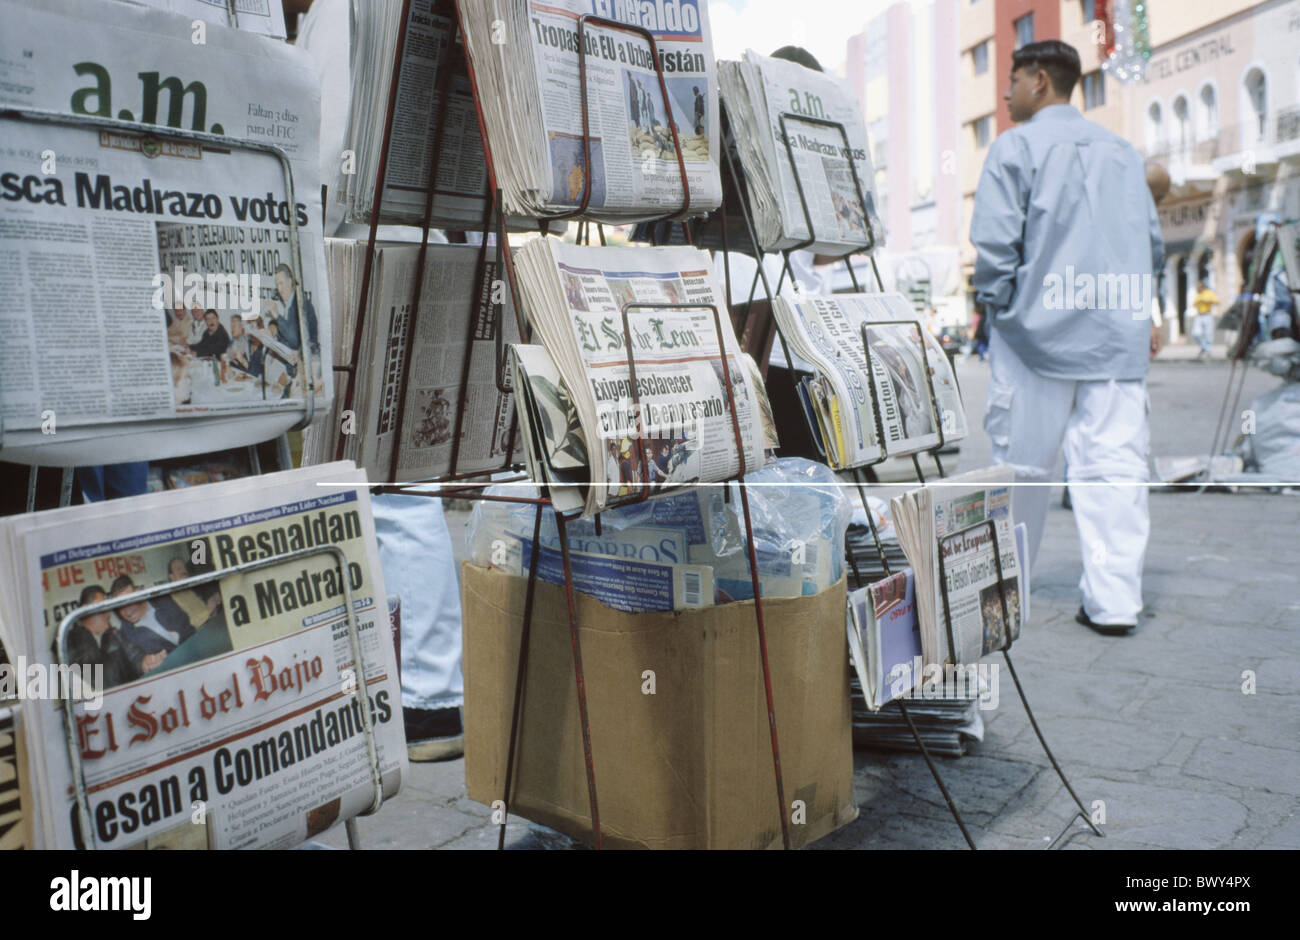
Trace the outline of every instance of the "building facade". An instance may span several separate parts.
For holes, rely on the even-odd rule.
[[[848,39],[845,75],[858,96],[872,145],[881,218],[886,228],[886,245],[878,255],[885,284],[926,293],[927,302],[942,307],[943,296],[960,294],[959,247],[965,236],[960,213],[961,153],[959,120],[958,11],[963,0],[932,0],[917,3],[897,2],[868,22],[862,32]]]
[[[959,108],[961,127],[962,268],[967,277],[973,272],[974,252],[968,240],[974,193],[991,139],[1011,126],[1003,97],[1009,78],[1012,51],[1026,42],[1059,37],[1080,51],[1083,77],[1071,100],[1087,117],[1128,139],[1145,157],[1168,170],[1173,186],[1159,207],[1167,258],[1159,286],[1167,339],[1176,341],[1187,332],[1197,281],[1209,283],[1226,305],[1241,289],[1254,244],[1256,222],[1264,212],[1295,219],[1300,212],[1300,0],[1145,0],[1152,52],[1143,81],[1124,86],[1101,69],[1094,0],[962,0],[958,21],[961,77]]]

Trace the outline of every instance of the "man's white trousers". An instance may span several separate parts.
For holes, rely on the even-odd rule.
[[[1064,445],[1070,494],[1082,552],[1083,574],[1080,583],[1084,609],[1090,619],[1099,624],[1135,624],[1142,608],[1141,577],[1149,529],[1148,497],[1149,407],[1144,380],[1075,381],[1042,377],[1028,368],[994,330],[990,339],[991,373],[985,427],[992,441],[994,462],[1015,467],[1017,483],[1046,484],[1060,481],[1055,468]],[[1051,489],[1049,485],[1015,486],[1012,505],[1015,521],[1027,523],[1031,573],[1044,530]]]

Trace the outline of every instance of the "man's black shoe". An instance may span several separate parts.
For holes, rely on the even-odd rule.
[[[1130,634],[1135,630],[1137,624],[1097,624],[1087,616],[1085,609],[1081,606],[1076,616],[1076,622],[1088,627],[1098,633],[1107,636],[1122,636]]]
[[[464,751],[464,738],[459,707],[430,710],[403,707],[403,714],[409,760],[416,762],[442,761],[460,757]]]

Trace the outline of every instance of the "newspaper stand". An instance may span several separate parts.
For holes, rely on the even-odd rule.
[[[273,157],[280,163],[284,178],[286,200],[291,206],[296,202],[291,165],[283,151],[271,145],[227,136],[175,128],[160,128],[153,125],[89,115],[69,114],[15,106],[0,108],[0,120],[20,120],[46,124],[98,129],[141,136],[146,140],[171,139],[186,141],[204,147],[251,152]],[[304,342],[300,351],[304,375],[305,395],[302,417],[290,430],[302,429],[310,424],[315,413],[315,400],[310,343]],[[302,271],[300,239],[296,214],[289,213],[289,250],[296,270]],[[26,512],[36,511],[39,465],[33,464],[29,470],[26,500]],[[72,467],[63,467],[61,477],[59,507],[67,507],[71,502],[74,475]],[[288,439],[282,434],[278,441],[279,462],[283,470],[290,466]],[[260,476],[261,468],[255,445],[248,445],[250,474]],[[305,310],[302,286],[300,282],[294,286],[297,310]],[[3,456],[4,428],[0,419],[0,456]],[[231,17],[235,16],[232,0],[227,0]],[[263,392],[265,397],[265,375],[263,375]]]
[[[324,554],[332,555],[337,564],[344,591],[345,616],[352,653],[355,684],[351,690],[358,703],[374,794],[370,808],[360,815],[373,815],[384,803],[378,753],[369,709],[364,663],[351,586],[346,574],[348,559],[341,549],[332,544],[292,551],[159,585],[82,606],[68,613],[59,623],[56,635],[56,658],[60,669],[68,664],[68,636],[74,624],[86,616],[115,609],[212,582],[231,576]],[[73,711],[75,701],[70,683],[64,683],[62,700],[64,729],[72,773],[82,848],[96,849],[89,799]],[[351,848],[360,848],[354,817],[345,822]]]
[[[433,479],[399,483],[395,478],[397,462],[394,458],[388,484],[375,490],[445,499],[470,498],[535,506],[534,545],[540,536],[542,512],[549,506],[555,514],[563,567],[593,834],[597,849],[603,846],[579,639],[571,560],[566,527],[576,517],[557,511],[545,484],[538,497],[506,496],[481,492],[492,483],[468,481],[525,469],[510,460],[518,422],[515,416],[504,464],[496,470],[459,473],[459,432],[456,436],[449,472]],[[421,227],[423,232],[407,330],[409,337],[414,336],[436,185],[437,168],[452,72],[463,58],[478,120],[488,182],[474,304],[481,302],[486,253],[490,234],[496,229],[496,260],[509,285],[521,338],[527,338],[506,230],[506,219],[472,63],[460,44],[451,41],[437,81],[442,92],[436,112]],[[383,137],[381,144],[350,361],[335,366],[335,371],[348,376],[341,399],[345,412],[354,405],[361,339],[369,300],[377,234],[390,152],[399,78],[410,13],[410,0],[404,0],[389,89]],[[533,553],[530,562],[503,798],[506,808],[510,805],[519,720],[540,551]],[[578,30],[591,25],[637,34],[648,41],[662,95],[667,102],[666,84],[652,33],[642,28],[588,14],[579,17]],[[770,720],[773,714],[762,617],[762,599],[757,589],[756,553],[751,532],[747,536]],[[579,219],[580,233],[589,235],[589,220],[585,217],[593,183],[587,172],[582,199],[576,209],[536,219],[541,232],[546,233],[551,222]],[[683,185],[683,206],[658,221],[683,219],[690,213],[690,192],[679,137],[670,109],[665,108]],[[579,43],[584,158],[590,166],[590,136],[586,86],[585,48]],[[497,388],[504,393],[512,390],[506,385],[500,315],[495,320]],[[789,848],[774,720],[772,724],[773,751],[784,846]],[[471,350],[468,345],[462,371],[456,429],[462,429]],[[411,344],[406,342],[402,378],[409,376]],[[747,515],[742,456],[739,480],[743,506]],[[335,446],[336,458],[342,458],[345,442],[341,435]],[[498,848],[504,848],[505,820],[499,829]],[[397,423],[400,435],[403,407],[399,396]],[[728,387],[728,398],[736,421],[734,393]],[[525,483],[527,478],[518,477],[502,482]],[[459,29],[459,9],[451,17]],[[604,231],[598,226],[600,241],[604,244]],[[599,532],[599,515],[594,520]]]

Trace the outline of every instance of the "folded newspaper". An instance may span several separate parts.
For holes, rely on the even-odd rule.
[[[757,237],[764,252],[805,246],[820,254],[840,255],[883,242],[883,230],[878,214],[870,144],[855,94],[843,80],[786,60],[765,57],[751,50],[739,61],[718,62],[719,85],[747,187]]]
[[[463,63],[445,77],[442,70],[453,62],[452,52],[457,32],[453,0],[410,0],[389,143],[381,216],[382,223],[417,223],[423,220],[433,147],[438,144],[437,172],[430,212],[433,226],[458,230],[482,227],[487,174],[472,90]],[[343,204],[346,221],[368,222],[372,213],[388,109],[388,101],[402,20],[403,0],[316,0],[298,41],[321,65],[327,85],[337,80],[340,92],[350,94],[341,152],[322,170],[333,201]],[[335,57],[349,54],[350,77],[345,84],[337,72],[344,67]],[[436,127],[440,112],[443,116],[440,137]],[[444,86],[448,95],[444,113],[442,99]]]
[[[557,508],[591,514],[678,484],[729,480],[743,469],[748,473],[763,467],[768,436],[764,426],[765,394],[756,370],[741,354],[707,253],[691,248],[611,248],[568,245],[555,238],[539,238],[515,252],[522,301],[539,346],[512,346],[512,362],[520,399],[519,414],[533,480],[550,483]],[[624,311],[634,350],[630,357],[624,327]],[[742,450],[737,451],[737,426]]]
[[[950,362],[935,337],[927,331],[905,297],[898,293],[776,297],[772,312],[791,353],[813,365],[815,374],[799,390],[830,465],[837,468],[862,466],[889,457],[918,453],[939,445],[941,433],[945,444],[964,438],[968,431],[964,409]],[[869,369],[862,338],[865,325],[870,355]]]
[[[895,698],[905,695],[922,679],[914,664],[922,652],[915,600],[914,577],[911,569],[904,569],[878,582],[851,592],[848,596],[847,636],[851,657],[868,710],[876,711]]]
[[[6,573],[0,598],[0,637],[18,667],[33,806],[32,842],[38,848],[198,847],[217,848],[287,848],[375,806],[378,796],[393,797],[407,771],[397,666],[365,475],[348,462],[5,519],[0,525],[0,570]],[[95,611],[70,621],[63,667],[55,669],[59,625],[79,608],[172,582],[178,586],[111,611]],[[83,814],[74,795],[73,751],[79,758],[87,803]],[[226,571],[217,581],[191,579]],[[350,600],[356,633],[347,626]],[[64,694],[74,703],[65,716]]]
[[[366,469],[371,479],[407,481],[447,475],[454,465],[459,474],[499,469],[522,459],[522,441],[514,420],[514,399],[497,385],[497,351],[518,340],[518,328],[512,300],[489,248],[481,281],[478,275],[479,247],[431,243],[427,249],[416,324],[410,322],[420,248],[412,244],[382,244],[376,249],[351,416],[343,415],[340,395],[328,420],[319,422],[303,436],[306,463],[331,461],[341,434],[345,442],[344,455]],[[341,321],[334,338],[336,362],[351,360],[366,243],[348,239],[326,239],[329,287]],[[461,379],[467,373],[466,396],[461,401]],[[397,460],[393,467],[393,444],[400,437]],[[396,425],[402,402],[401,429]],[[404,358],[411,359],[404,376]]]
[[[612,222],[628,222],[667,215],[686,206],[681,173],[685,168],[691,214],[702,215],[721,204],[718,156],[718,97],[707,6],[702,0],[657,0],[651,3],[622,0],[516,0],[457,0],[483,121],[506,213],[531,218],[573,211],[585,204],[587,217]],[[637,31],[587,23],[579,38],[578,20],[585,15],[643,28],[653,34],[657,59],[644,35]],[[585,83],[580,76],[579,49],[584,52]],[[582,101],[584,84],[587,98],[585,139]]]
[[[924,663],[974,663],[987,654],[1004,648],[1017,638],[1028,614],[1027,546],[1024,534],[1018,535],[1012,518],[1010,485],[1015,479],[1010,467],[997,466],[958,475],[891,499],[891,516],[899,541],[914,572],[916,601]],[[1001,568],[995,563],[994,540],[988,523],[992,521]]]
[[[0,206],[0,402],[5,460],[64,466],[158,459],[266,441],[303,420],[309,393],[317,413],[327,407],[332,388],[330,302],[325,288],[318,158],[319,89],[312,65],[300,51],[266,37],[206,22],[203,43],[193,41],[192,17],[113,0],[50,0],[39,5],[0,0],[0,105],[71,116],[53,123],[10,113],[0,119],[0,173],[5,197]],[[227,137],[275,148],[287,157],[294,189],[291,206],[285,167],[276,152],[230,146]],[[194,131],[222,136],[215,144],[179,135]],[[281,350],[274,351],[247,326],[274,337]],[[293,251],[292,224],[297,225],[300,252]]]

